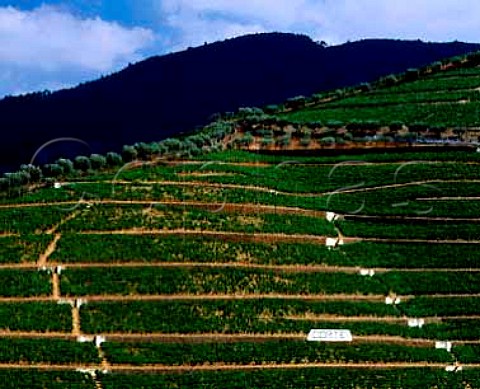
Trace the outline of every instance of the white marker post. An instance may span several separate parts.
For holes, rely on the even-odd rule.
[[[350,330],[328,329],[311,329],[307,337],[307,341],[313,341],[334,342],[352,342],[353,338]]]
[[[448,352],[451,352],[452,347],[452,343],[448,341],[436,341],[435,346],[436,349],[444,349]]]

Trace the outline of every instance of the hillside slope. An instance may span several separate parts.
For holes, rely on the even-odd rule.
[[[173,160],[129,170],[112,169],[99,175],[63,175],[60,187],[37,189],[18,198],[0,200],[0,379],[17,384],[3,387],[54,388],[171,388],[280,389],[303,388],[479,388],[480,378],[480,230],[479,173],[480,153],[463,152],[362,155],[346,164],[342,158],[275,158],[238,151],[224,151],[196,160]],[[350,330],[352,340],[338,343],[306,341],[312,328]]]
[[[44,143],[57,137],[77,137],[89,143],[91,151],[103,152],[136,142],[159,140],[204,123],[212,113],[234,110],[241,106],[254,106],[281,101],[290,97],[372,80],[382,75],[420,66],[443,58],[477,50],[480,45],[459,43],[438,44],[413,41],[367,40],[326,48],[303,36],[276,33],[247,36],[192,49],[160,57],[154,57],[129,67],[118,73],[71,89],[49,94],[35,94],[14,98],[10,97],[0,101],[0,122],[3,137],[0,147],[0,166],[13,166],[29,161],[35,150]],[[62,154],[71,147],[70,143],[65,145]]]

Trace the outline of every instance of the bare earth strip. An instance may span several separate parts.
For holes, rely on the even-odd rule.
[[[151,206],[155,205],[178,206],[196,207],[229,212],[250,213],[271,213],[289,215],[300,215],[314,217],[320,217],[324,218],[326,213],[322,211],[311,210],[294,207],[239,203],[231,203],[183,201],[129,200],[92,200],[90,201],[71,201],[40,203],[24,203],[9,205],[0,205],[0,208],[19,208],[42,207],[47,207],[69,205],[73,205],[81,203],[108,205],[146,205]]]
[[[443,197],[432,197],[418,198],[414,199],[417,201],[480,201],[480,197],[479,196],[457,197],[450,197],[447,196]]]
[[[272,294],[192,294],[150,295],[140,295],[136,294],[128,295],[100,295],[68,296],[64,298],[71,300],[79,298],[92,302],[99,301],[127,302],[130,301],[187,301],[236,300],[254,300],[269,299],[292,300],[315,301],[359,301],[380,302],[385,300],[385,296],[372,294],[369,295],[357,294],[284,294],[270,293]],[[398,295],[403,301],[407,301],[416,297],[426,297],[434,299],[449,298],[480,298],[480,294],[422,294],[417,295]],[[59,301],[51,296],[37,296],[33,297],[0,297],[0,303],[39,302]]]
[[[59,276],[54,270],[52,273],[52,298],[56,300],[58,300],[60,297],[60,283]]]
[[[380,238],[355,238],[359,241],[371,242],[388,243],[417,243],[440,244],[480,244],[480,240],[465,240],[461,239],[453,240],[443,239],[439,240],[427,239],[402,239]]]
[[[51,254],[55,251],[57,244],[61,237],[61,233],[56,233],[53,240],[52,241],[47,247],[47,248],[44,253],[42,253],[39,257],[37,264],[37,266],[46,266],[48,258]]]
[[[352,274],[357,273],[363,268],[359,266],[339,266],[317,265],[303,265],[299,264],[285,265],[265,265],[243,262],[220,263],[184,262],[123,262],[115,261],[103,262],[67,263],[59,262],[50,262],[50,265],[55,266],[60,265],[64,268],[76,269],[77,268],[175,268],[183,267],[190,268],[235,268],[256,269],[269,271],[273,271],[297,273],[348,273]],[[480,272],[480,268],[368,268],[373,270],[377,273],[397,272],[408,273],[431,272],[441,272],[445,273],[458,272],[475,273]],[[5,268],[20,268],[20,265],[0,265],[0,269]],[[29,266],[33,268],[33,265],[23,265],[22,268]]]
[[[251,300],[262,299],[275,299],[294,300],[317,301],[344,301],[348,300],[373,301],[383,301],[386,297],[382,295],[354,295],[350,294],[298,295],[293,294],[289,295],[281,294],[197,294],[199,295],[189,294],[155,295],[143,295],[133,294],[131,295],[101,295],[69,296],[64,298],[68,300],[73,300],[79,298],[89,301],[115,301],[119,302],[136,301],[161,301],[184,300],[190,301],[213,300],[241,300],[247,299]],[[34,297],[0,297],[0,303],[38,302],[44,302],[59,301],[51,296],[36,296]],[[405,300],[415,296],[400,296]]]
[[[378,369],[398,369],[426,367],[431,368],[444,368],[448,363],[414,362],[406,362],[384,363],[373,362],[357,363],[335,363],[313,363],[291,364],[272,364],[268,363],[256,365],[218,364],[191,366],[172,366],[150,365],[144,365],[140,367],[128,365],[112,365],[111,371],[133,371],[144,372],[148,371],[157,372],[182,372],[201,371],[250,370],[279,369],[327,368]],[[461,366],[466,369],[476,369],[480,368],[480,364],[470,364]]]
[[[325,244],[327,237],[318,235],[289,234],[257,233],[249,233],[226,231],[198,230],[174,229],[169,230],[133,228],[134,229],[113,230],[109,231],[103,230],[90,230],[78,232],[81,234],[96,235],[163,235],[210,236],[221,239],[227,239],[231,241],[246,242],[258,242],[262,243],[267,242],[307,242],[319,244]],[[351,243],[359,241],[357,238],[347,238],[345,243]]]
[[[191,294],[157,295],[103,295],[81,296],[89,302],[100,301],[152,301],[185,300],[197,301],[200,300],[246,300],[269,299],[301,300],[310,301],[344,301],[348,300],[371,301],[384,301],[385,296],[381,295],[341,294],[302,295],[300,294],[296,295],[276,294],[201,294],[197,295]],[[403,299],[413,298],[415,296],[402,296]]]
[[[103,337],[108,341],[123,342],[150,342],[173,343],[215,343],[219,342],[224,343],[249,342],[259,343],[280,340],[305,341],[307,336],[305,333],[235,333],[231,334],[215,333],[182,334],[174,333],[147,333],[113,332],[96,334]],[[398,336],[374,335],[368,335],[366,336],[353,336],[353,343],[372,343],[399,344],[408,346],[429,347],[434,347],[436,340],[417,338],[405,338]],[[31,339],[53,339],[76,340],[80,334],[55,332],[32,332],[10,331],[0,331],[0,337],[8,338]],[[480,345],[480,340],[457,340],[451,339],[452,343],[458,345],[463,344]],[[94,334],[90,334],[85,337],[93,339]]]
[[[276,369],[282,369],[331,368],[374,369],[399,369],[422,368],[433,368],[444,369],[449,363],[415,362],[391,362],[387,363],[375,362],[360,362],[358,363],[350,362],[312,363],[280,364],[267,363],[255,365],[225,364],[215,364],[191,366],[187,365],[176,366],[158,365],[140,365],[142,366],[124,364],[110,365],[109,371],[114,372],[182,372],[205,371],[232,371],[239,370],[244,371],[253,370]],[[28,369],[57,371],[92,370],[101,370],[103,366],[92,364],[56,364],[30,363],[0,363],[0,369]],[[462,369],[480,369],[480,364],[464,364]]]
[[[262,192],[297,197],[308,197],[306,198],[331,196],[337,194],[354,193],[374,191],[385,189],[389,189],[439,183],[437,184],[474,183],[480,183],[480,180],[476,179],[450,180],[444,180],[437,179],[433,180],[426,180],[401,183],[397,183],[350,189],[341,189],[331,191],[315,193],[291,192],[280,191],[267,187],[248,185],[228,184],[214,183],[206,181],[174,181],[162,180],[140,181],[127,181],[123,180],[115,181],[98,181],[95,183],[111,184],[113,189],[115,185],[133,185],[131,184],[152,185],[181,186],[194,187],[204,187],[226,189],[235,189]],[[92,182],[84,181],[70,181],[63,184],[67,184],[85,185],[92,184]],[[112,194],[115,192],[112,189]]]
[[[289,265],[266,265],[244,262],[228,262],[224,263],[220,262],[216,263],[208,262],[146,262],[141,260],[124,262],[114,259],[106,261],[73,262],[49,261],[48,266],[53,268],[61,265],[63,269],[104,268],[190,268],[238,268],[253,269],[291,273],[345,273],[352,274],[359,273],[360,269],[365,268],[360,266],[341,266],[293,264]],[[374,268],[367,268],[373,270],[377,273],[397,272],[402,273],[436,272],[443,273],[476,273],[480,272],[480,268],[392,268]],[[39,268],[37,264],[25,263],[18,264],[13,263],[11,264],[0,264],[0,269],[18,269],[31,270]]]
[[[56,232],[60,226],[76,217],[81,211],[76,211],[71,213],[64,218],[58,223],[49,229],[45,234],[51,235],[55,234],[54,238],[50,244],[47,247],[46,251],[40,255],[37,264],[39,266],[46,266],[48,258],[55,250],[58,242],[61,238],[61,234]]]
[[[240,162],[197,160],[195,161],[183,160],[177,161],[169,161],[165,163],[165,165],[172,166],[192,165],[209,166],[228,166],[251,167],[267,167],[287,164],[285,162],[281,163],[282,162]],[[411,163],[412,161],[405,160],[385,161],[376,161],[372,162],[366,161],[336,161],[328,163],[303,163],[295,161],[293,157],[292,161],[288,161],[288,165],[301,166],[310,166],[314,167],[319,166],[334,166],[340,164],[343,166],[359,166],[366,165],[371,166],[394,165],[400,165],[406,163]],[[415,162],[426,164],[449,164],[447,163],[462,165],[474,165],[479,164],[479,162],[471,161],[445,161],[419,160]],[[192,175],[195,173],[185,172],[181,172],[180,175]],[[473,92],[477,89],[468,89],[467,91]],[[214,173],[208,173],[206,169],[205,174],[216,174]],[[418,92],[411,92],[412,94],[416,94]],[[223,175],[223,173],[218,173],[219,175]]]
[[[55,225],[50,228],[50,229],[46,231],[46,234],[53,234],[57,232],[58,228],[69,221],[73,219],[80,214],[81,210],[77,210],[69,214],[59,222]]]
[[[59,262],[55,264],[62,265],[63,269],[90,268],[103,268],[107,269],[112,268],[238,268],[253,269],[294,273],[300,272],[301,273],[358,273],[361,267],[349,267],[306,265],[263,265],[248,263],[236,262],[228,263],[176,262],[112,262],[94,263],[90,262],[80,263],[61,263]],[[388,272],[388,269],[375,269],[376,272]],[[419,272],[424,272],[426,269],[413,269]],[[458,271],[456,268],[452,271]],[[11,268],[15,268],[14,264]],[[476,270],[480,272],[480,268]]]
[[[325,192],[321,194],[315,195],[320,197],[325,196],[337,194],[354,193],[374,191],[386,189],[398,188],[428,184],[444,184],[453,183],[451,184],[460,183],[480,183],[480,180],[471,179],[467,180],[440,180],[430,180],[416,181],[404,183],[398,183],[369,187],[352,189],[332,191],[330,192]]]
[[[72,315],[72,335],[75,336],[79,336],[81,333],[80,319],[80,315],[79,308],[74,306],[72,306],[72,311],[71,309]]]
[[[183,229],[167,230],[132,228],[134,229],[115,230],[107,231],[106,230],[98,231],[94,230],[80,231],[79,234],[104,235],[175,235],[212,236],[221,239],[229,239],[233,241],[266,243],[271,242],[303,242],[321,244],[325,244],[327,236],[291,234],[259,233],[250,233],[223,231],[199,230],[187,230]],[[406,239],[376,238],[343,237],[344,244],[361,242],[400,243],[418,243],[441,244],[480,244],[480,240],[465,240],[459,239],[455,240],[441,239],[443,240],[425,239]]]
[[[440,180],[427,180],[402,183],[396,183],[363,188],[345,189],[340,189],[332,191],[313,193],[279,191],[268,187],[246,185],[213,183],[206,181],[173,181],[163,180],[141,181],[127,181],[123,180],[115,181],[95,181],[95,183],[112,184],[112,196],[114,196],[114,189],[115,185],[156,185],[175,186],[198,187],[229,189],[235,189],[268,193],[287,196],[310,198],[317,198],[326,197],[338,194],[343,194],[375,191],[385,189],[397,188],[422,185],[424,184],[447,183],[480,183],[480,180],[471,179],[461,180]],[[68,201],[52,203],[33,203],[11,204],[1,204],[0,208],[13,208],[43,206],[60,205],[75,205],[82,201],[86,203],[91,201],[84,200],[77,201]],[[62,183],[67,186],[70,184],[82,185],[88,185],[93,183],[88,181],[69,181]],[[155,202],[159,204],[175,204],[175,202]],[[103,201],[93,200],[90,202],[107,203]],[[270,206],[262,206],[266,212]],[[135,203],[135,201],[125,201],[128,203]],[[152,200],[143,202],[151,204]],[[256,203],[248,205],[257,207]],[[241,206],[241,204],[231,204],[235,206]],[[280,210],[282,207],[275,207]],[[136,203],[143,203],[139,201]],[[184,204],[184,202],[179,203]]]
[[[369,220],[390,220],[413,221],[441,221],[464,222],[469,222],[473,223],[476,222],[480,222],[480,218],[476,217],[468,218],[458,217],[460,218],[450,217],[437,217],[421,216],[385,215],[352,215],[346,214],[342,216],[347,220],[354,220],[358,219]]]

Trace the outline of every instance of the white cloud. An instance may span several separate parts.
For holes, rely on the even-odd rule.
[[[480,40],[480,3],[476,0],[334,0],[155,0],[161,23],[174,29],[176,34],[174,45],[184,47],[214,40],[236,36],[244,32],[285,31],[305,33],[317,40],[324,40],[332,44],[365,38],[381,38],[420,39],[428,41],[451,41],[455,39],[474,42]]]
[[[31,67],[51,71],[73,66],[83,69],[102,71],[107,71],[113,68],[117,63],[137,59],[137,51],[153,41],[153,33],[147,29],[139,28],[127,29],[116,23],[107,22],[98,18],[92,19],[81,19],[55,8],[47,6],[42,6],[31,11],[24,11],[9,7],[0,8],[0,63],[4,66],[9,64],[22,67]]]
[[[8,6],[0,8],[0,96],[7,94],[19,94],[31,91],[48,89],[54,90],[74,85],[120,69],[130,62],[134,62],[143,58],[142,51],[152,45],[155,40],[154,33],[149,29],[137,27],[133,28],[126,28],[115,22],[108,22],[98,18],[81,18],[70,13],[64,8],[57,8],[50,6],[43,6],[27,11]]]

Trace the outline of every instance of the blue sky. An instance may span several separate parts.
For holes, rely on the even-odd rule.
[[[53,90],[74,85],[119,70],[131,62],[136,62],[152,55],[162,54],[248,33],[275,31],[304,33],[315,39],[334,44],[366,38],[421,39],[425,41],[459,41],[480,42],[480,2],[476,0],[222,0],[22,0],[14,1],[0,0],[0,96],[47,89]]]

